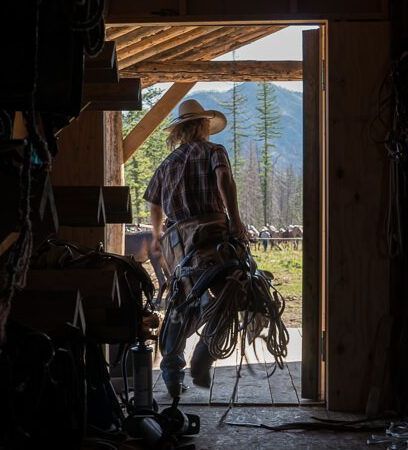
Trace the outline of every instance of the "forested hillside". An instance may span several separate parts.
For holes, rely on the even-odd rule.
[[[223,111],[228,119],[228,126],[223,132],[211,137],[212,141],[223,144],[229,152],[237,185],[241,215],[245,223],[260,227],[269,222],[277,227],[302,223],[302,94],[286,90],[271,83],[243,83],[234,85],[231,90],[222,92],[196,92],[188,98],[195,98],[207,109],[217,109]],[[126,183],[132,188],[133,213],[135,222],[146,221],[148,217],[148,209],[142,197],[147,184],[155,169],[168,152],[165,142],[167,134],[164,129],[177,113],[177,109],[163,122],[125,166]],[[124,135],[135,125],[160,95],[160,91],[151,88],[144,93],[144,110],[123,113]]]
[[[280,137],[275,140],[276,151],[281,155],[279,164],[283,166],[292,165],[296,171],[301,170],[302,166],[302,93],[291,91],[278,86],[274,85],[276,100],[280,113]],[[245,132],[246,136],[242,140],[244,154],[248,156],[249,145],[250,141],[258,142],[258,138],[255,126],[258,116],[257,109],[257,83],[247,82],[238,85],[240,94],[245,98],[245,103],[241,106],[243,119],[246,115],[245,126]],[[231,124],[231,116],[226,108],[221,105],[231,101],[231,90],[219,92],[215,91],[194,92],[194,94],[185,98],[196,98],[206,109],[218,109],[225,113]],[[221,143],[230,151],[230,146],[232,139],[230,127],[212,138]],[[172,114],[174,117],[177,113],[176,109]]]

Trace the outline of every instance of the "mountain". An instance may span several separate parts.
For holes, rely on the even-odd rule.
[[[280,127],[281,136],[275,140],[276,151],[281,155],[279,163],[282,167],[286,167],[290,165],[297,171],[301,171],[303,159],[302,154],[302,93],[287,90],[279,86],[275,85],[275,90],[277,102],[281,114]],[[256,108],[257,100],[256,89],[256,83],[246,82],[240,86],[240,91],[247,99],[246,109],[245,113],[248,126],[246,132],[248,136],[243,143],[243,156],[245,156],[249,147],[249,142],[258,140],[254,125],[256,121],[257,113]],[[226,91],[198,91],[186,98],[193,98],[197,100],[207,109],[217,109],[225,112],[219,102],[228,102],[231,98],[231,90]],[[228,126],[224,131],[214,136],[213,140],[224,145],[228,151],[229,149],[231,140],[231,131]],[[174,110],[172,116],[177,116]]]

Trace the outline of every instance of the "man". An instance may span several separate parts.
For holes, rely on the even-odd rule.
[[[181,103],[178,116],[168,128],[169,133],[168,144],[172,151],[157,169],[143,197],[151,204],[151,219],[153,227],[153,235],[152,250],[157,253],[162,251],[170,273],[174,273],[176,268],[187,254],[194,255],[196,266],[201,267],[212,263],[209,247],[214,248],[214,243],[224,241],[230,236],[240,239],[246,239],[247,234],[245,226],[241,222],[237,200],[237,192],[226,150],[220,145],[208,141],[209,136],[224,130],[227,120],[221,112],[213,110],[206,110],[195,100],[188,100]],[[185,365],[183,349],[173,352],[173,338],[179,334],[182,324],[175,322],[170,325],[170,330],[162,347],[163,359],[161,365],[163,378],[171,396],[179,395],[184,376],[183,369]],[[191,374],[196,385],[210,387],[210,369],[214,359],[211,355],[205,342],[201,339],[194,352],[191,363]],[[182,296],[185,300],[192,287],[195,277],[183,281]],[[162,222],[165,214],[168,231],[162,237]],[[194,332],[193,326],[189,333]]]

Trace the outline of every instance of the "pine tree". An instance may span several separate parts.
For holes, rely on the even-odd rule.
[[[217,101],[226,111],[229,118],[228,126],[231,131],[230,150],[232,154],[232,168],[234,177],[238,179],[240,175],[240,170],[243,162],[241,152],[242,142],[243,138],[247,137],[245,124],[247,120],[245,103],[246,105],[247,99],[242,92],[243,83],[238,83],[234,82],[231,91],[231,98],[227,101]],[[235,50],[233,53],[233,59],[235,62]]]
[[[125,178],[126,184],[131,188],[132,201],[133,218],[136,223],[150,216],[146,202],[143,199],[143,194],[156,168],[166,156],[168,152],[166,143],[167,133],[163,130],[168,124],[171,119],[165,119],[125,165]],[[162,90],[155,88],[148,88],[143,94],[143,109],[140,111],[131,111],[123,113],[123,133],[125,137],[141,119],[162,94]]]
[[[280,136],[279,124],[280,120],[280,111],[278,106],[274,87],[272,83],[264,82],[258,83],[257,96],[257,110],[258,114],[256,126],[256,130],[258,135],[258,139],[261,143],[260,168],[263,214],[263,221],[265,225],[269,222],[270,216],[268,209],[270,193],[269,184],[270,173],[275,163],[276,156],[274,140]]]
[[[250,224],[259,227],[262,221],[262,215],[259,206],[261,203],[261,192],[259,180],[259,163],[257,153],[256,143],[251,140],[248,156],[243,166],[243,171],[245,174],[245,179],[240,200],[240,211],[242,219],[245,224]]]

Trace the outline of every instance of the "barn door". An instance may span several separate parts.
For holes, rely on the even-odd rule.
[[[322,34],[322,28],[303,31],[303,171],[303,219],[304,229],[303,244],[302,347],[302,398],[315,399],[320,399],[322,390],[322,370],[324,338],[322,330],[322,291],[323,269],[322,258],[324,241],[323,236],[323,203],[322,193],[323,141],[324,127],[322,107],[323,103],[324,75],[322,56]]]

